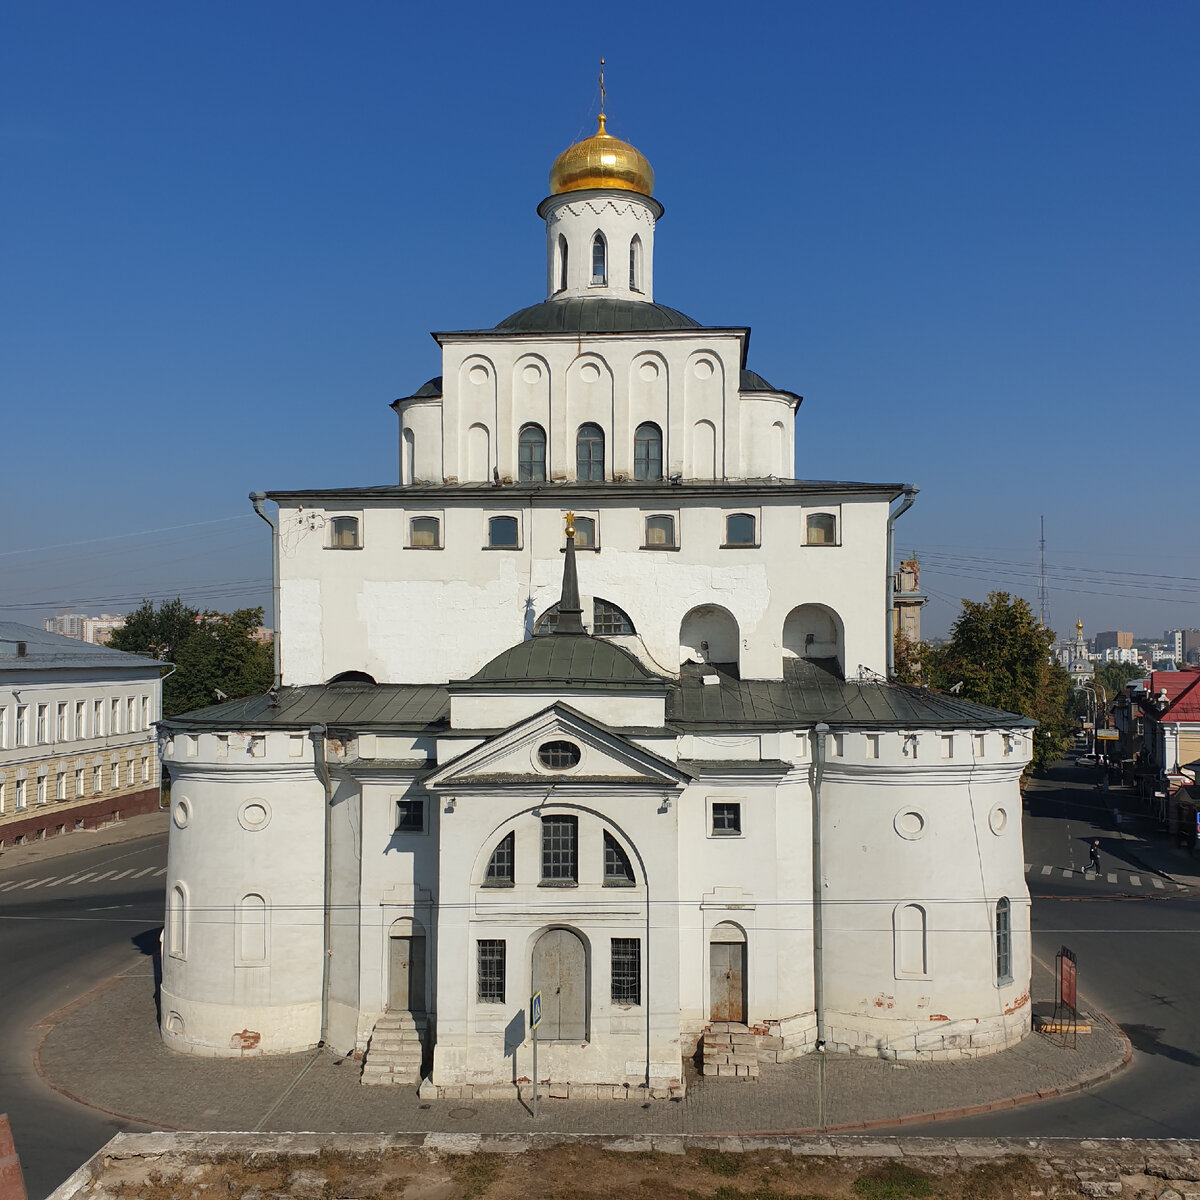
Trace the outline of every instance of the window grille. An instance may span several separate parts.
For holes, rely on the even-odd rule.
[[[732,835],[741,833],[741,803],[721,802],[715,802],[712,806],[712,831],[714,835]]]
[[[996,941],[996,970],[997,982],[1003,983],[1012,980],[1011,957],[1011,922],[1010,903],[1007,898],[1001,898],[996,905],[995,917]]]
[[[396,832],[409,833],[424,833],[425,800],[421,799],[402,799],[397,801],[397,813]]]
[[[503,939],[479,939],[477,943],[477,998],[481,1003],[505,1003],[506,943]]]
[[[556,630],[559,616],[559,609],[557,603],[545,611],[535,624],[535,635],[553,634]]]
[[[546,477],[546,436],[544,430],[538,425],[530,424],[524,426],[520,431],[518,445],[518,482],[544,481]]]
[[[604,886],[633,886],[635,882],[632,865],[626,852],[615,838],[605,831],[604,838]]]
[[[605,477],[604,464],[604,434],[602,429],[594,423],[585,423],[579,427],[577,435],[577,479],[582,482],[595,481],[603,481]]]
[[[593,616],[592,633],[597,636],[626,636],[635,634],[635,630],[629,617],[615,605],[600,598],[593,601]]]
[[[538,751],[538,758],[542,765],[551,770],[567,770],[579,764],[581,757],[581,752],[578,746],[571,742],[563,740],[555,740],[543,744]]]
[[[635,434],[634,455],[634,474],[637,481],[662,480],[662,434],[659,427],[652,423],[643,423],[637,427]]]
[[[515,832],[509,832],[497,845],[491,856],[487,867],[484,886],[495,887],[514,886]]]
[[[622,1005],[640,1005],[640,938],[613,938],[611,944],[611,1003]]]
[[[566,882],[573,883],[577,881],[577,861],[578,823],[576,817],[554,816],[542,818],[542,878],[544,882]]]

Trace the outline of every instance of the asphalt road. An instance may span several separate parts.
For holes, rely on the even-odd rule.
[[[146,1128],[110,1117],[64,1098],[40,1080],[32,1062],[39,1021],[137,960],[156,942],[163,917],[166,837],[161,835],[26,864],[0,873],[0,1112],[8,1112],[31,1200],[47,1195],[109,1138],[122,1129]],[[96,1054],[105,1054],[105,1046],[97,1045]]]
[[[1085,1003],[1103,1010],[1123,1027],[1136,1049],[1133,1064],[1110,1083],[1080,1096],[916,1129],[940,1135],[1166,1137],[1200,1137],[1200,906],[1200,898],[1161,888],[1138,864],[1125,861],[1107,798],[1092,790],[1092,774],[1066,764],[1032,786],[1025,816],[1025,855],[1033,904],[1034,954],[1050,964],[1064,942],[1078,955],[1080,989]],[[118,1130],[140,1128],[69,1101],[42,1083],[32,1066],[39,1021],[152,950],[161,926],[167,839],[162,835],[0,871],[0,959],[3,983],[0,1034],[0,1110],[9,1113],[31,1200],[40,1200]],[[1094,836],[1102,839],[1104,871],[1096,879],[1084,876],[1088,846]]]

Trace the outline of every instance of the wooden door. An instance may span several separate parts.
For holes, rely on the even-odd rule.
[[[710,946],[710,983],[711,1003],[710,1020],[745,1023],[745,944],[733,942],[712,942]]]
[[[567,929],[552,929],[543,934],[535,945],[533,956],[533,990],[542,992],[542,1021],[538,1031],[539,1040],[557,1040],[583,1042],[587,1040],[586,987],[586,954],[582,939]]]
[[[390,957],[389,966],[389,1009],[425,1013],[425,938],[421,936],[392,936],[389,940]]]

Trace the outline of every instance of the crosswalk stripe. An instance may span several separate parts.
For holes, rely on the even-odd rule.
[[[88,872],[74,877],[68,882],[72,885],[84,882],[91,879],[94,873],[95,872]]]
[[[148,874],[155,869],[152,867],[148,867],[137,872],[131,877],[134,879],[138,879]]]
[[[109,871],[97,875],[93,878],[92,882],[98,882],[107,878],[115,872]]]
[[[1032,868],[1032,864],[1028,863],[1024,863],[1024,870],[1027,874]]]
[[[1048,876],[1052,874],[1053,868],[1051,865],[1042,866],[1041,873],[1044,876]]]
[[[158,877],[166,874],[166,869],[165,867],[158,870],[154,872],[154,877]]]
[[[1137,886],[1142,886],[1141,879],[1139,875],[1130,874],[1130,881],[1132,885]]]
[[[112,881],[120,880],[131,874],[133,869],[128,869],[113,876]]]
[[[26,884],[25,890],[31,890],[35,888],[51,882],[52,876],[35,881]]]
[[[1157,889],[1162,890],[1164,887],[1162,880],[1157,876],[1151,877],[1153,886]]]
[[[1108,873],[1106,876],[1107,881],[1112,884],[1117,884],[1117,875],[1114,873]]]
[[[20,886],[23,881],[13,881],[0,885],[0,891],[7,891]]]
[[[1069,879],[1073,877],[1073,873],[1072,869],[1063,869],[1063,877]]]

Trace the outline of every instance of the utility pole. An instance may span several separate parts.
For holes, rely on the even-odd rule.
[[[1039,621],[1043,629],[1048,627],[1049,616],[1048,611],[1048,591],[1046,581],[1045,556],[1044,514],[1040,519],[1040,545],[1038,598],[1039,604]]]

